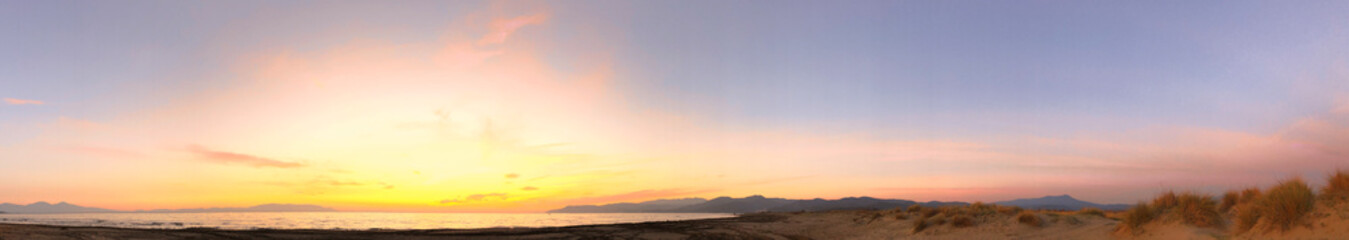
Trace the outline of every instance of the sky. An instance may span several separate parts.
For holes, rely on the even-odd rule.
[[[247,206],[269,203],[317,204],[347,211],[451,212],[539,212],[571,205],[640,201],[667,198],[763,195],[790,198],[880,197],[930,201],[992,201],[1066,194],[1095,203],[1132,203],[1166,190],[1218,193],[1229,188],[1264,186],[1299,175],[1315,185],[1335,168],[1349,168],[1349,43],[1349,3],[1333,1],[1270,2],[1266,1],[731,1],[398,1],[22,1],[0,0],[0,115],[0,203],[63,202],[121,210]]]

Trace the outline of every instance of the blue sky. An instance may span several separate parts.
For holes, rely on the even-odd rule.
[[[658,172],[639,185],[557,192],[534,196],[538,201],[565,196],[612,200],[580,193],[612,193],[616,196],[674,197],[698,194],[762,194],[795,197],[871,195],[943,200],[984,200],[1079,191],[1090,200],[1128,203],[1163,184],[1194,188],[1260,183],[1291,175],[1316,176],[1342,158],[1349,139],[1349,53],[1349,3],[1332,1],[1129,1],[653,1],[483,2],[241,1],[219,2],[143,1],[0,1],[0,84],[0,118],[1,162],[48,169],[64,164],[104,161],[51,149],[74,148],[168,161],[192,154],[230,151],[271,160],[332,158],[334,169],[375,163],[329,156],[333,149],[286,142],[336,138],[371,155],[433,158],[454,154],[379,148],[432,143],[357,140],[389,133],[360,123],[412,126],[428,117],[483,128],[461,131],[519,135],[506,142],[560,147],[597,159],[589,173]],[[89,196],[36,190],[61,181],[0,185],[0,190],[35,192],[27,196],[0,196],[0,201]],[[952,178],[996,176],[1017,178],[1030,189]],[[835,179],[796,190],[776,182],[814,177]],[[723,179],[675,186],[658,178],[696,176]],[[1101,185],[1073,184],[1092,175],[1120,192],[1092,191]],[[501,167],[487,163],[440,163],[472,169]],[[135,140],[106,140],[108,132],[140,136]],[[770,170],[734,175],[741,167],[771,166]],[[455,171],[432,179],[478,179]],[[555,184],[596,185],[619,177]],[[490,34],[508,34],[500,43],[476,40]],[[686,171],[663,171],[680,160],[692,167]],[[1157,173],[1136,179],[1127,177],[1148,169]],[[831,189],[824,184],[857,184],[847,189]],[[358,84],[343,81],[375,72]],[[722,188],[728,181],[757,184]],[[473,189],[463,193],[497,194],[491,190]],[[45,163],[26,159],[77,159]],[[222,176],[211,183],[243,181]],[[377,102],[398,105],[366,109]],[[1220,174],[1195,176],[1208,168]],[[316,179],[339,178],[312,172]]]

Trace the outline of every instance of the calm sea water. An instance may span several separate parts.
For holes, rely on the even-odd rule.
[[[0,214],[0,222],[8,223],[135,228],[165,228],[170,229],[200,227],[228,229],[256,229],[260,228],[281,229],[418,229],[520,227],[541,227],[681,220],[732,217],[732,214],[684,213],[649,213],[543,214],[439,213],[390,213],[334,212],[264,213],[95,213],[73,214]]]

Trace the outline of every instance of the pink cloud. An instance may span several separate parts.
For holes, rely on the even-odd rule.
[[[45,103],[43,101],[35,100],[16,99],[12,98],[4,98],[3,100],[6,104],[13,105],[41,105]]]
[[[529,25],[540,24],[547,20],[547,14],[536,14],[534,15],[522,16],[509,19],[500,19],[492,21],[489,25],[490,32],[478,41],[478,45],[487,45],[503,43],[510,35],[520,28]]]
[[[266,167],[289,168],[299,167],[304,166],[299,163],[287,162],[266,158],[237,153],[210,150],[198,145],[191,145],[186,150],[197,155],[208,161],[220,163],[239,164],[249,165],[255,167]]]

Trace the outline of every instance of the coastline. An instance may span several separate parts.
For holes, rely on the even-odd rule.
[[[935,223],[920,231],[913,230],[918,221],[933,222],[920,214],[897,209],[887,210],[846,210],[815,212],[785,212],[753,213],[727,218],[556,227],[406,230],[285,230],[278,229],[234,230],[196,228],[175,230],[167,229],[138,229],[99,227],[73,227],[42,225],[0,224],[0,239],[28,239],[45,240],[82,239],[365,239],[388,240],[440,239],[721,239],[1101,239],[1116,238],[1112,233],[1119,221],[1101,216],[1068,214],[1052,212],[1026,212],[1046,221],[1042,225],[1030,226],[1019,222],[1013,214],[986,214],[976,217],[974,226]],[[939,214],[933,219],[948,219],[947,214]],[[942,208],[948,211],[964,211],[957,208]]]
[[[378,230],[270,229],[234,230],[210,228],[157,229],[71,226],[7,223],[0,223],[0,239],[162,239],[389,239],[394,240],[417,239],[576,239],[599,238],[688,239],[709,238],[754,239],[793,238],[788,236],[745,231],[737,226],[744,223],[767,223],[779,221],[786,218],[780,214],[767,213],[763,214],[746,214],[737,217],[672,221],[530,228],[435,229],[421,230]]]

